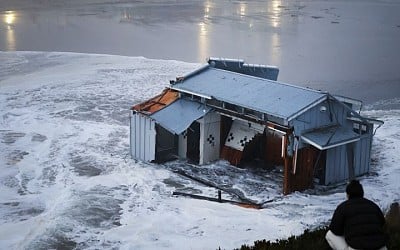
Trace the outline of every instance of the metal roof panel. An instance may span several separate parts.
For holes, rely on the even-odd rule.
[[[210,111],[211,109],[202,104],[196,102],[190,101],[183,99],[179,99],[174,102],[166,107],[149,116],[162,126],[171,132],[176,134],[180,134],[184,131],[190,126],[192,122],[200,118]]]
[[[256,77],[246,75],[210,67],[197,74],[193,75],[178,82],[173,85],[173,89],[199,94],[199,95],[210,96],[215,99],[282,118],[286,119],[326,96],[326,93],[318,91]]]
[[[327,127],[320,129],[315,130],[301,135],[301,139],[310,144],[321,150],[323,150],[335,147],[356,141],[360,140],[360,135],[356,133],[351,129],[340,126],[330,126],[332,127]]]

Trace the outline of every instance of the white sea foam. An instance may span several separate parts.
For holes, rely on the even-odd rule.
[[[116,56],[61,53],[22,52],[0,52],[0,244],[0,249],[14,249],[72,247],[91,249],[116,247],[122,249],[214,249],[219,246],[229,249],[264,238],[273,240],[301,233],[304,229],[317,227],[328,222],[336,205],[344,200],[343,185],[333,189],[303,192],[281,197],[273,184],[262,187],[252,173],[244,172],[245,178],[238,178],[240,171],[229,171],[231,184],[251,199],[265,201],[274,198],[263,210],[247,209],[232,205],[215,203],[172,196],[172,192],[179,188],[212,195],[215,190],[173,173],[170,165],[164,166],[136,162],[129,157],[129,134],[128,111],[130,106],[157,94],[168,84],[169,80],[192,71],[200,65],[180,62]],[[399,134],[400,110],[375,109],[372,104],[364,114],[386,121],[377,131],[373,144],[373,161],[371,174],[361,178],[367,196],[375,201],[383,208],[387,208],[392,201],[399,200],[400,178]],[[229,167],[224,162],[200,168],[204,173],[220,172]]]

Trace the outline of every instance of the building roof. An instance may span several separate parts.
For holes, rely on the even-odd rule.
[[[162,93],[144,102],[137,104],[130,109],[147,114],[152,114],[164,108],[174,102],[179,97],[179,93],[176,91],[169,89],[165,89]]]
[[[331,126],[329,127],[319,128],[309,132],[301,135],[301,139],[319,149],[324,150],[342,145],[360,140],[360,135],[356,133],[351,129],[346,128],[341,126]]]
[[[309,107],[321,102],[327,98],[327,93],[322,92],[279,82],[220,69],[209,66],[180,80],[172,85],[173,89],[211,99],[214,99],[246,108],[287,120],[292,119]]]
[[[152,114],[153,115],[149,116],[166,129],[175,134],[180,134],[186,130],[190,126],[192,122],[202,117],[210,111],[211,109],[203,104],[182,99],[179,99],[174,102],[166,107]]]

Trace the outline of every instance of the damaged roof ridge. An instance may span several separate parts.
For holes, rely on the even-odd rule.
[[[231,63],[237,63],[239,64],[239,68],[244,67],[265,68],[266,69],[268,68],[279,69],[278,67],[274,65],[258,64],[253,64],[245,63],[245,60],[241,59],[225,58],[213,57],[209,57],[207,60],[208,64],[210,64],[214,61],[223,63],[225,64],[226,62]],[[211,66],[213,67],[212,64]]]
[[[171,85],[173,85],[181,82],[194,76],[199,74],[212,66],[208,65],[210,64],[205,64],[197,69],[181,77],[177,77],[176,80],[177,81],[171,81]]]

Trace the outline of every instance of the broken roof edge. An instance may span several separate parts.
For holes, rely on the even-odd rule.
[[[230,59],[210,57],[207,61],[209,65],[213,68],[225,70],[227,71],[240,73],[244,75],[248,75],[271,80],[276,81],[278,77],[279,72],[279,68],[275,66],[264,65],[256,64],[248,64],[243,61],[245,60],[235,59]]]
[[[183,99],[184,98],[179,98],[173,102],[169,105],[162,109],[150,115],[149,117],[162,127],[172,133],[179,135],[184,131],[190,126],[192,122],[199,119],[205,115],[213,109],[199,102]]]
[[[238,63],[239,65],[239,67],[244,66],[249,66],[253,67],[264,68],[279,69],[278,67],[273,65],[256,64],[252,64],[244,63],[246,62],[242,59],[221,58],[216,57],[211,57],[207,58],[208,65],[209,64],[211,64],[214,60],[214,62],[218,62],[225,63],[223,62],[232,63]]]
[[[179,97],[179,92],[175,90],[169,88],[165,88],[161,93],[144,101],[133,106],[130,109],[134,111],[142,113],[148,115],[150,115],[166,107],[176,101]]]

